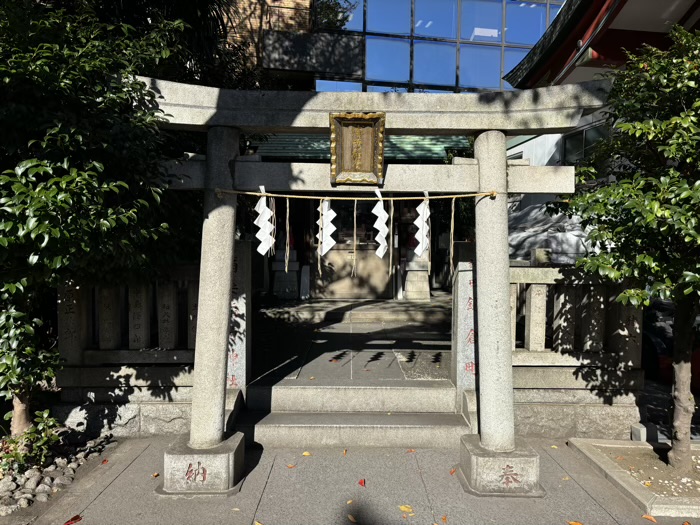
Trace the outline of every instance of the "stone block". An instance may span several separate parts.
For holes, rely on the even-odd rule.
[[[273,272],[285,272],[285,265],[284,261],[272,261],[272,268]],[[288,272],[298,272],[301,264],[297,261],[292,261],[290,260],[287,268]]]
[[[273,275],[273,294],[282,299],[292,300],[297,299],[299,295],[298,278],[297,272],[291,272],[286,273],[283,271],[276,271]]]
[[[460,450],[460,461],[458,472],[460,481],[465,491],[480,496],[507,496],[530,497],[543,497],[545,493],[539,483],[539,454],[523,440],[516,438],[516,446],[513,451],[505,452],[496,452],[482,448],[479,435],[465,435],[461,437]]]
[[[243,434],[237,433],[214,448],[200,449],[190,448],[185,434],[164,453],[164,479],[163,492],[167,494],[198,493],[225,493],[233,489],[242,476],[244,465],[244,443]]]
[[[647,442],[647,430],[644,424],[640,423],[632,423],[630,430],[630,436],[632,441],[638,441]]]
[[[419,270],[418,271],[410,270],[406,272],[404,288],[404,299],[411,301],[430,301],[430,290],[429,275],[427,271]]]
[[[119,286],[101,286],[98,290],[98,307],[99,349],[115,349],[120,347],[121,343],[121,290]]]
[[[58,346],[61,357],[65,359],[67,365],[78,365],[82,363],[83,351],[88,342],[89,324],[89,318],[87,304],[87,296],[85,290],[70,283],[68,285],[59,287],[57,301],[58,339]]]
[[[159,282],[157,288],[157,304],[158,326],[158,346],[164,349],[171,349],[177,346],[178,325],[177,304],[177,290],[175,282],[170,281],[168,282]]]
[[[128,315],[129,325],[129,348],[136,350],[148,347],[150,346],[150,287],[145,284],[140,284],[132,283],[128,289],[128,305],[129,311]]]
[[[191,405],[188,403],[142,403],[140,413],[141,421],[141,434],[180,434],[189,432],[190,418],[190,411]]]

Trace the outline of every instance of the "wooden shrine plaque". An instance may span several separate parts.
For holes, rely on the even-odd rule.
[[[384,181],[383,169],[385,113],[331,113],[330,117],[331,137],[331,184],[362,184],[381,185]]]

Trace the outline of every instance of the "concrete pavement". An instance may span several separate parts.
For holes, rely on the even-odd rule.
[[[452,470],[458,462],[457,452],[450,450],[418,449],[414,452],[392,448],[350,448],[344,456],[343,449],[323,448],[309,450],[312,456],[302,456],[303,449],[261,449],[248,451],[249,473],[240,485],[240,491],[229,496],[164,496],[157,493],[163,466],[163,451],[177,436],[159,436],[154,438],[124,440],[105,454],[108,464],[95,459],[89,472],[79,472],[73,485],[46,504],[37,504],[0,521],[0,525],[28,523],[39,525],[62,525],[74,515],[82,515],[81,525],[171,525],[208,524],[319,525],[352,523],[348,514],[358,523],[367,525],[410,524],[512,524],[563,525],[572,520],[587,525],[641,525],[650,523],[641,517],[641,512],[608,481],[586,464],[561,440],[527,440],[541,455],[541,482],[547,495],[540,499],[502,498],[480,498],[464,493]],[[661,525],[682,524],[683,518],[656,518]],[[401,511],[401,505],[410,505],[414,512]]]

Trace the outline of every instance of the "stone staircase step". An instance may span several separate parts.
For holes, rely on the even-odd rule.
[[[424,413],[453,413],[456,409],[456,395],[455,388],[449,380],[422,380],[410,381],[411,385],[406,385],[407,381],[401,381],[401,385],[395,384],[399,381],[381,381],[382,385],[347,385],[299,384],[301,380],[284,380],[272,386],[249,385],[246,392],[246,405],[249,410],[273,412],[335,412],[342,413],[361,412]]]
[[[244,432],[248,443],[254,442],[266,447],[292,447],[309,448],[325,446],[350,447],[356,446],[373,447],[396,447],[417,448],[421,447],[442,448],[458,448],[461,435],[473,433],[468,423],[461,414],[434,413],[430,414],[420,413],[383,414],[375,413],[265,413],[243,412],[236,424],[236,430]]]

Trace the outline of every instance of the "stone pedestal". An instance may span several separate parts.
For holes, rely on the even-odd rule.
[[[465,491],[480,496],[542,497],[546,494],[539,483],[539,456],[536,451],[520,438],[516,438],[514,450],[507,452],[495,452],[487,449],[482,446],[478,435],[465,435],[461,437],[460,448],[460,462],[458,470],[458,477]]]
[[[207,449],[195,449],[190,447],[187,442],[187,437],[183,436],[166,450],[164,457],[164,475],[163,493],[168,494],[191,493],[225,493],[232,490],[242,477],[244,466],[244,439],[243,434],[238,433],[215,447]]]
[[[404,299],[411,301],[430,301],[429,261],[425,260],[416,260],[407,262],[404,287]]]
[[[273,295],[282,299],[293,300],[299,298],[299,263],[297,260],[297,255],[295,250],[290,250],[288,269],[285,273],[285,262],[284,264],[285,254],[284,247],[278,247],[272,264],[273,276]]]

